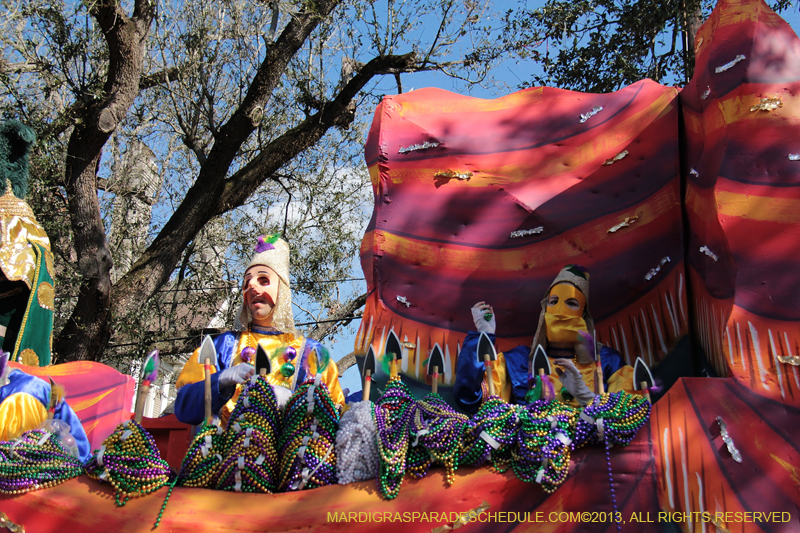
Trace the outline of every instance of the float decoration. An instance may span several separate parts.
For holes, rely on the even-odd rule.
[[[159,352],[157,349],[150,352],[146,358],[142,366],[141,379],[139,383],[134,419],[137,423],[141,424],[145,402],[149,392],[151,384],[157,380],[160,366]]]
[[[354,349],[358,361],[370,345],[381,346],[390,330],[413,343],[400,374],[417,399],[429,393],[423,361],[434,344],[440,344],[445,360],[444,381],[438,392],[451,404],[457,356],[473,322],[466,310],[477,300],[497,302],[496,350],[505,351],[530,343],[536,326],[528,317],[564,263],[579,262],[594,273],[593,304],[597,340],[617,349],[629,365],[640,355],[653,367],[689,332],[683,257],[677,90],[645,80],[610,94],[585,94],[544,87],[525,90],[495,100],[482,100],[431,88],[385,97],[377,110],[365,149],[375,199],[373,216],[362,241],[361,260],[369,294]],[[434,139],[441,144],[435,148],[398,154],[396,150]],[[471,172],[470,180],[432,178],[437,172]],[[665,257],[671,258],[650,282],[644,276]],[[378,376],[379,387],[389,377]],[[614,233],[607,231],[625,221]]]
[[[687,275],[691,281],[694,331],[717,375],[734,377],[756,393],[795,407],[800,406],[800,372],[783,361],[800,354],[800,279],[795,273],[800,197],[800,168],[790,155],[799,150],[797,118],[800,113],[800,100],[795,96],[800,88],[800,41],[792,28],[762,1],[721,0],[697,33],[696,43],[705,42],[696,57],[694,75],[680,94],[686,139],[686,190],[684,200],[688,222]]]
[[[211,424],[213,419],[212,404],[211,379],[211,375],[216,372],[218,362],[218,358],[216,348],[210,335],[207,335],[203,340],[200,351],[198,355],[198,363],[202,364],[204,369],[204,382],[205,384],[204,397],[205,419],[207,424]]]

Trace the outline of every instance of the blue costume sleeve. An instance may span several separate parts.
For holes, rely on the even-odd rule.
[[[193,384],[186,385],[179,390],[176,400],[175,407],[175,414],[179,421],[189,424],[198,425],[202,423],[205,418],[205,382],[201,381]],[[213,413],[217,413],[233,395],[235,391],[235,387],[227,387],[221,390],[219,388],[219,380],[220,372],[211,375],[211,380],[212,402],[211,408]]]
[[[474,331],[470,331],[465,339],[459,354],[456,365],[456,377],[453,391],[456,403],[459,408],[468,413],[473,414],[479,409],[482,399],[482,390],[481,385],[484,378],[485,366],[483,362],[479,362],[476,356],[477,347],[480,334]],[[492,333],[489,338],[494,342],[495,337]]]
[[[606,345],[601,345],[600,352],[600,358],[604,380],[605,390],[608,390],[608,379],[621,368],[625,365],[618,351]]]
[[[18,369],[14,369],[9,375],[9,383],[0,389],[0,403],[9,396],[16,393],[25,393],[37,399],[45,408],[49,405],[50,393],[50,384],[44,380],[26,373]],[[54,419],[62,420],[69,424],[71,433],[75,439],[78,447],[80,461],[86,461],[91,454],[91,447],[84,429],[80,420],[66,401],[62,401],[56,407],[54,414]]]
[[[518,346],[511,350],[503,352],[506,364],[508,375],[512,385],[512,403],[525,404],[525,398],[528,388],[529,362],[530,348],[526,346]]]
[[[219,385],[219,377],[222,370],[230,367],[235,356],[234,352],[238,338],[235,332],[226,332],[214,339],[214,344],[217,351],[217,372],[211,375],[212,412],[217,413],[231,398],[235,391],[235,386],[227,387],[220,390]],[[179,421],[194,425],[200,425],[205,418],[205,381],[200,381],[196,383],[184,385],[178,392],[175,404],[175,414]]]
[[[346,403],[349,404],[355,403],[359,402],[363,400],[363,391],[357,391],[353,393],[350,393],[346,398]]]
[[[0,402],[12,395],[20,392],[28,394],[34,397],[46,407],[49,403],[50,387],[49,383],[41,379],[26,373],[18,369],[12,369],[8,376],[8,383],[0,389]]]

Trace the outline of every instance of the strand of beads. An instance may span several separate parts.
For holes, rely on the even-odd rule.
[[[520,407],[503,402],[498,396],[491,396],[480,408],[473,418],[474,426],[470,426],[469,431],[465,433],[465,445],[462,451],[460,462],[474,466],[479,466],[490,459],[494,467],[499,472],[504,472],[508,467],[511,457],[512,448],[515,442],[518,422],[517,412]]]
[[[339,430],[336,435],[337,475],[339,484],[344,484],[376,478],[378,474],[379,455],[377,444],[377,432],[373,414],[374,405],[369,399],[354,404],[341,416]]]
[[[420,479],[426,476],[434,461],[429,452],[422,446],[411,446],[407,453],[406,462],[406,472],[414,478],[416,479]]]
[[[377,401],[373,412],[377,431],[377,438],[380,460],[378,482],[378,487],[382,496],[387,499],[393,499],[399,494],[401,483],[406,470],[406,461],[409,444],[409,431],[416,404],[407,386],[406,386],[395,373],[390,379],[384,392]]]
[[[580,447],[587,443],[607,443],[611,446],[627,446],[644,424],[649,420],[650,404],[644,397],[620,391],[615,393],[599,395],[581,413],[578,420],[576,447]]]
[[[168,483],[174,475],[169,466],[162,458],[152,436],[135,421],[130,420],[118,426],[91,458],[85,468],[87,475],[93,479],[110,483],[115,489],[115,498],[117,506],[124,506],[131,497],[146,495],[157,490]]]
[[[198,432],[191,444],[182,463],[177,482],[177,486],[207,488],[211,486],[212,479],[220,464],[222,457],[219,453],[223,432],[219,419],[210,424],[206,421],[198,428]]]
[[[417,401],[416,406],[409,431],[409,437],[414,437],[407,452],[406,463],[406,472],[415,478],[419,479],[427,475],[428,470],[432,465],[434,460],[424,445],[419,442],[429,431],[427,421],[423,418],[422,413],[419,407],[419,401]]]
[[[621,526],[619,517],[620,515],[618,508],[614,487],[610,453],[610,447],[608,441],[605,444],[605,450],[610,493],[612,500],[612,505],[616,526],[618,533],[621,533]]]
[[[446,482],[448,486],[453,484],[456,471],[458,467],[462,441],[465,430],[469,427],[469,417],[457,412],[448,405],[440,395],[431,393],[417,403],[417,411],[424,424],[420,428],[415,419],[416,433],[418,445],[412,446],[408,460],[408,472],[418,478],[423,477],[431,464],[439,464],[444,466]]]
[[[235,422],[239,422],[240,427],[254,427],[271,433],[274,437],[276,443],[281,430],[282,419],[275,390],[265,377],[253,376],[247,383],[241,386],[241,393],[230,416],[228,425],[220,444],[220,453],[226,454],[239,432],[231,431]]]
[[[284,414],[284,430],[279,441],[281,454],[280,479],[279,490],[300,490],[328,485],[336,483],[336,459],[335,446],[336,432],[339,426],[339,415],[326,384],[321,381],[321,374],[317,374],[316,378],[308,380],[299,386],[287,403]]]
[[[66,450],[59,437],[43,429],[27,431],[14,441],[0,442],[0,492],[7,494],[20,494],[33,490],[52,487],[81,474],[83,470],[80,460],[72,455]]]
[[[600,395],[595,397],[591,404],[586,407],[577,419],[576,428],[576,448],[589,443],[603,443],[606,455],[609,486],[614,516],[619,516],[612,474],[610,451],[611,446],[616,445],[627,446],[639,430],[648,421],[651,405],[645,398],[620,391],[616,393]],[[617,517],[616,524],[617,530],[621,532],[621,525]]]
[[[519,480],[539,483],[545,492],[553,493],[567,477],[571,451],[573,447],[573,429],[575,422],[575,411],[569,405],[556,401],[538,400],[520,409],[520,424],[516,446],[513,453],[512,467]]]
[[[585,442],[602,442],[605,448],[609,486],[614,516],[619,517],[611,464],[610,448],[614,445],[627,446],[639,430],[648,421],[651,405],[644,397],[621,392],[597,396],[593,401],[580,415],[580,424],[592,428],[585,430]],[[621,524],[617,518],[616,523],[617,530],[621,532]]]
[[[280,426],[277,402],[273,388],[263,376],[253,376],[244,388],[231,415],[228,426],[220,439],[219,453],[221,458],[219,467],[212,479],[212,484],[216,489],[228,491],[270,493],[275,492],[278,467],[277,436]]]
[[[411,425],[409,437],[414,436],[407,453],[406,462],[406,472],[415,478],[419,479],[427,475],[428,470],[432,466],[434,459],[425,447],[424,444],[420,444],[420,439],[427,435],[429,431],[428,422],[423,418],[419,400],[417,403]]]

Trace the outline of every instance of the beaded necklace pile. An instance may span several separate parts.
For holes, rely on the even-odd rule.
[[[400,379],[395,373],[390,379],[384,392],[375,404],[374,417],[377,431],[380,460],[378,482],[379,491],[385,499],[394,499],[399,493],[400,488],[406,469],[406,461],[409,444],[409,433],[416,404],[407,386]]]
[[[578,425],[579,445],[589,442],[596,443],[603,443],[605,450],[610,493],[615,517],[619,516],[612,474],[610,448],[615,445],[620,446],[627,446],[635,436],[640,428],[648,421],[651,408],[650,403],[644,398],[621,392],[596,396],[591,404],[584,409],[579,418]],[[616,523],[617,530],[621,532],[621,526],[617,517]]]
[[[345,484],[377,478],[378,474],[379,456],[377,444],[377,432],[373,413],[374,405],[369,399],[354,404],[341,416],[339,430],[336,435],[337,475],[339,484]]]
[[[275,492],[279,463],[277,451],[277,437],[280,432],[280,419],[274,389],[263,376],[253,376],[244,388],[231,415],[228,426],[221,438],[219,452],[222,459],[212,482],[215,489],[239,492],[250,492],[271,493]]]
[[[177,482],[178,486],[206,488],[211,486],[212,477],[216,472],[221,462],[222,457],[219,453],[223,432],[219,419],[215,419],[214,423],[210,424],[204,420],[190,446],[182,463]]]
[[[636,435],[640,428],[648,421],[651,407],[649,402],[645,398],[620,391],[615,393],[599,395],[584,409],[580,417],[579,423],[588,425],[591,429],[582,434],[577,446],[581,446],[587,442],[597,444],[605,442],[612,446],[627,446]]]
[[[52,487],[81,474],[83,470],[80,460],[69,453],[65,448],[59,436],[42,429],[25,431],[20,437],[12,441],[0,442],[0,492],[7,494],[20,494],[33,490]]]
[[[539,400],[521,407],[518,412],[520,423],[515,445],[513,449],[511,466],[516,476],[522,481],[539,483],[545,492],[552,493],[567,478],[570,455],[574,448],[572,435],[576,413],[570,405],[556,401]]]
[[[130,498],[149,494],[168,484],[175,476],[167,463],[162,459],[152,436],[140,424],[130,420],[118,426],[86,464],[86,474],[93,479],[110,483],[115,489],[115,501],[118,506],[124,506]]]
[[[321,381],[321,374],[317,374],[316,379],[307,380],[299,386],[286,405],[284,415],[284,429],[279,440],[279,445],[281,461],[280,466],[279,487],[281,491],[292,491],[318,487],[336,483],[336,464],[335,441],[339,423],[339,415],[326,384]]]
[[[454,483],[455,472],[458,468],[462,442],[464,432],[468,428],[472,429],[474,425],[466,415],[457,412],[448,405],[440,395],[431,393],[417,403],[417,407],[414,418],[415,439],[407,459],[409,474],[416,478],[421,478],[425,476],[432,465],[442,465],[445,469],[445,479],[448,486]]]
[[[518,419],[517,412],[518,406],[505,403],[498,396],[490,396],[482,405],[471,421],[475,424],[466,432],[460,462],[472,466],[481,466],[489,460],[498,472],[504,472],[508,467],[511,457],[511,448],[515,442]]]
[[[431,394],[415,404],[406,387],[394,376],[374,409],[380,460],[378,481],[381,494],[389,500],[397,496],[404,472],[418,478],[424,477],[434,464],[445,466],[447,485],[452,484],[458,465],[480,466],[490,461],[497,472],[505,472],[510,466],[519,480],[539,484],[546,493],[553,493],[568,477],[571,452],[589,443],[605,444],[610,475],[610,445],[627,446],[649,417],[650,404],[642,397],[622,392],[597,396],[591,404],[582,410],[555,400],[538,400],[526,405],[509,405],[496,396],[489,397],[471,419],[454,411],[437,395]],[[610,495],[615,502],[613,484]]]

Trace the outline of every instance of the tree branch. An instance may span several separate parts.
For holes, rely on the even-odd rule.
[[[83,360],[96,358],[105,347],[110,336],[109,317],[111,302],[111,255],[106,238],[97,192],[97,172],[103,147],[114,129],[124,117],[138,94],[146,42],[150,26],[155,15],[155,3],[148,0],[137,0],[134,9],[135,17],[129,18],[116,0],[99,0],[91,5],[90,12],[97,21],[106,40],[109,56],[109,64],[103,97],[89,101],[81,110],[82,121],[76,124],[68,142],[64,185],[67,192],[69,212],[81,279],[78,300],[72,314],[54,342],[54,349],[64,360]]]
[[[341,358],[337,363],[337,368],[339,372],[339,376],[340,378],[344,375],[345,371],[357,363],[355,357],[355,352],[350,352],[350,353]]]
[[[42,140],[61,135],[68,129],[75,124],[75,117],[84,115],[87,107],[85,103],[81,102],[76,102],[63,109],[53,121],[38,130],[38,139]],[[152,73],[146,76],[142,76],[139,83],[139,91],[150,89],[166,83],[171,80],[177,79],[180,74],[186,68],[182,66],[172,67]],[[26,64],[31,66],[31,71],[35,70],[36,65]]]
[[[244,167],[228,179],[215,215],[219,215],[243,204],[265,179],[279,169],[295,155],[314,143],[332,126],[349,124],[353,117],[353,110],[349,109],[350,104],[361,89],[375,76],[399,69],[411,71],[417,57],[413,52],[408,54],[377,57],[366,63],[355,76],[347,82],[336,97],[324,105],[322,110],[308,118],[270,143],[252,160]]]
[[[171,67],[141,77],[139,84],[139,91],[141,91],[155,87],[166,83],[169,81],[176,80],[186,68],[185,66],[177,66]]]
[[[347,325],[353,320],[353,316],[355,312],[366,304],[367,294],[365,293],[349,301],[334,313],[329,315],[325,320],[341,320],[336,322],[326,322],[318,324],[313,328],[307,336],[313,340],[321,341],[341,325]]]
[[[275,43],[268,48],[264,59],[258,69],[241,104],[226,123],[221,127],[194,184],[189,190],[181,203],[153,242],[115,287],[113,301],[115,312],[134,308],[142,303],[167,280],[186,245],[215,213],[219,212],[220,199],[226,188],[225,178],[234,159],[246,140],[260,123],[266,105],[284,73],[290,61],[322,19],[328,16],[340,0],[317,0],[308,4],[305,10],[293,16]]]

